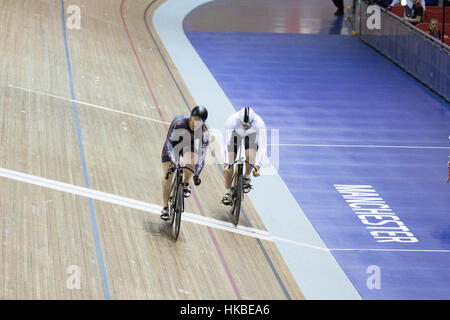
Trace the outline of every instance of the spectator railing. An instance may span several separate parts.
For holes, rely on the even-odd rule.
[[[371,5],[363,0],[355,3],[353,19],[353,23],[360,39],[365,43],[372,47],[399,66],[411,75],[437,93],[449,102],[450,98],[450,60],[449,58],[450,50],[449,46],[409,23],[402,20],[402,18],[381,7],[380,8],[380,28],[369,29],[370,24],[367,23],[367,18],[373,14],[367,12],[367,8]]]

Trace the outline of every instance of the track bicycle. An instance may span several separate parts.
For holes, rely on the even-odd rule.
[[[172,166],[168,170],[165,178],[167,181],[170,175],[175,172],[175,177],[172,184],[168,203],[169,219],[171,224],[172,236],[175,241],[178,239],[180,229],[182,212],[184,212],[184,189],[183,185],[184,177],[184,170],[190,170],[194,175],[194,185],[200,185],[200,179],[193,170],[189,168],[178,163],[172,163]]]
[[[232,184],[231,188],[232,196],[231,205],[232,207],[231,214],[233,217],[233,223],[236,227],[239,221],[241,208],[241,204],[244,198],[243,182],[244,178],[244,163],[251,166],[255,170],[257,170],[255,166],[248,162],[242,154],[242,145],[239,148],[239,155],[237,159],[231,164],[229,164],[227,168],[228,170],[236,164],[232,180]]]

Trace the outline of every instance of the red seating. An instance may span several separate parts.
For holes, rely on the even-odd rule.
[[[446,7],[445,14],[445,23],[450,23],[450,7]]]
[[[416,27],[425,32],[427,32],[429,28],[429,23],[420,23],[416,25]]]
[[[405,7],[397,5],[393,7],[391,11],[396,15],[400,17],[403,17],[404,15],[404,9]]]
[[[444,29],[446,36],[447,34],[450,38],[450,23],[445,23]],[[439,27],[442,33],[442,25],[439,26]]]
[[[433,18],[439,19],[437,20],[439,21],[437,22],[442,23],[443,19],[443,8],[438,6],[428,6],[426,9],[425,14],[425,18],[424,22],[428,22]],[[449,22],[450,22],[450,10],[447,9],[450,9],[450,8],[446,8],[446,21]]]

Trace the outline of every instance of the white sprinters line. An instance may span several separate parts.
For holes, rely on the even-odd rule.
[[[450,150],[450,147],[426,146],[405,146],[383,145],[342,145],[322,144],[268,144],[272,146],[291,147],[325,147],[348,148],[387,148],[410,149],[441,149]]]
[[[106,202],[159,215],[162,207],[157,205],[129,198],[82,187],[48,179],[19,172],[6,169],[0,167],[0,177],[31,184],[55,190]],[[307,248],[323,251],[385,251],[422,252],[441,252],[450,253],[450,250],[436,250],[380,249],[334,249],[316,246],[272,235],[267,231],[239,225],[236,227],[232,223],[211,218],[188,212],[184,212],[182,218],[183,221],[189,222],[245,236],[273,242],[279,241]]]
[[[2,177],[51,189],[106,202],[131,208],[156,214],[160,214],[162,207],[157,205],[116,195],[78,186],[27,174],[2,168],[0,168],[0,177]],[[222,221],[188,212],[183,212],[182,220],[214,228],[263,240],[274,241],[272,237],[267,231],[243,226],[239,226],[235,227],[232,223]],[[307,246],[309,245],[296,242],[297,245],[302,245]],[[319,249],[327,250],[325,247]]]
[[[29,89],[18,86],[13,85],[9,84],[8,87],[32,93],[43,96],[45,96],[65,101],[77,103],[77,104],[91,107],[106,111],[112,112],[128,116],[145,120],[164,124],[170,124],[170,123],[152,118],[139,115],[118,110],[89,103],[83,102],[78,100],[74,100],[69,98],[62,97],[47,93]]]

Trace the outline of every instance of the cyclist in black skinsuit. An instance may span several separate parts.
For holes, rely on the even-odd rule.
[[[204,123],[207,119],[208,113],[206,108],[201,106],[197,106],[192,110],[191,115],[180,115],[174,118],[169,128],[162,152],[162,160],[164,176],[162,180],[163,198],[164,207],[161,212],[161,218],[165,220],[169,219],[168,208],[168,203],[170,190],[172,183],[172,175],[166,181],[165,176],[172,163],[176,163],[181,156],[185,166],[190,168],[194,171],[196,175],[199,175],[203,168],[207,149],[209,142],[209,131]],[[189,197],[191,193],[189,182],[192,176],[191,172],[187,170],[184,173],[184,196]],[[200,184],[200,179],[195,182],[196,186]]]

